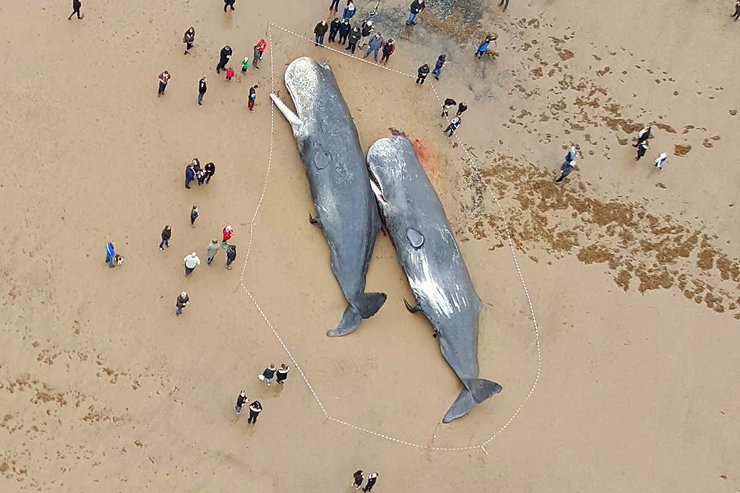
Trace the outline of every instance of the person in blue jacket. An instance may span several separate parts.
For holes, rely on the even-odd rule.
[[[115,266],[115,244],[112,242],[108,242],[106,246],[106,254],[105,261],[108,265],[111,268]]]
[[[347,4],[343,11],[343,19],[350,19],[354,16],[356,12],[356,8],[354,5],[353,0],[348,0]]]
[[[432,72],[432,73],[436,80],[439,80],[441,73],[442,68],[446,61],[446,56],[445,54],[441,54],[438,58],[436,62],[435,67]]]
[[[185,171],[185,188],[189,189],[190,188],[190,184],[195,178],[195,172],[193,168],[193,165],[194,164],[190,163],[186,166]]]

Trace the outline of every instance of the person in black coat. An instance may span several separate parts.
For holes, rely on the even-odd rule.
[[[413,0],[410,6],[409,15],[406,22],[406,25],[415,25],[417,16],[424,10],[425,6],[424,0]]]
[[[339,43],[344,46],[346,44],[347,38],[351,30],[351,27],[349,19],[345,19],[340,23],[339,30]]]
[[[218,74],[220,70],[225,68],[230,59],[232,55],[232,51],[231,47],[227,45],[222,48],[220,52],[220,60],[216,68]]]
[[[161,240],[162,240],[159,246],[160,251],[163,251],[165,247],[169,248],[169,241],[171,237],[171,228],[169,225],[165,225],[161,233]]]
[[[455,116],[459,116],[463,114],[468,108],[468,107],[464,102],[460,102]]]
[[[354,54],[358,43],[362,36],[361,32],[359,27],[355,26],[351,31],[348,37],[348,45],[346,50],[351,50],[351,53]]]
[[[227,12],[227,8],[229,8],[233,11],[235,10],[234,5],[236,0],[224,0],[225,3],[224,8],[224,12]]]
[[[227,254],[226,267],[227,269],[231,270],[231,265],[234,261],[236,258],[236,249],[235,245],[231,244],[227,247],[226,256]]]
[[[82,19],[83,17],[80,12],[81,6],[81,1],[79,0],[73,0],[72,4],[73,10],[72,15],[71,13],[67,20],[71,20],[72,16],[77,13],[77,19]]]
[[[330,24],[329,37],[329,42],[336,42],[336,37],[338,33],[341,23],[338,18],[339,17],[335,17],[334,20],[332,20]]]
[[[419,67],[417,75],[416,84],[423,84],[428,74],[429,74],[430,68],[428,64],[423,64],[423,65]]]
[[[328,26],[325,20],[321,20],[314,28],[315,40],[315,46],[323,45],[324,37],[328,29]]]
[[[215,175],[215,164],[212,162],[210,162],[205,165],[204,171],[205,169],[205,183],[208,184],[212,176]]]

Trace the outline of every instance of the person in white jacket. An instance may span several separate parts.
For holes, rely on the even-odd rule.
[[[196,253],[197,252],[193,252],[189,255],[185,257],[184,256],[185,272],[186,276],[193,272],[194,269],[200,264],[200,260]]]

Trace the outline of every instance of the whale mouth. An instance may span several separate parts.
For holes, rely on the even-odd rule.
[[[382,191],[382,188],[379,181],[376,176],[370,168],[368,168],[369,180],[370,186],[378,201],[383,204],[387,204],[388,203]]]

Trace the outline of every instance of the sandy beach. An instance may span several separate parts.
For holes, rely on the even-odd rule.
[[[4,161],[0,190],[0,404],[0,491],[347,491],[355,469],[381,474],[373,492],[740,492],[740,373],[736,355],[740,340],[740,168],[730,140],[740,134],[739,23],[731,20],[732,2],[616,4],[602,0],[512,2],[504,13],[497,3],[430,1],[415,27],[405,27],[407,1],[358,2],[357,23],[377,7],[374,24],[398,46],[386,69],[311,43],[314,24],[329,19],[328,2],[251,3],[237,0],[235,12],[223,13],[221,2],[83,1],[84,19],[67,20],[72,2],[39,1],[0,6]],[[329,249],[320,231],[307,220],[314,210],[304,169],[289,126],[267,97],[272,89],[289,100],[282,78],[286,65],[303,55],[329,63],[355,121],[364,151],[379,138],[401,131],[412,140],[440,197],[482,302],[479,341],[480,376],[501,383],[505,390],[450,425],[440,420],[461,389],[424,317],[403,307],[413,297],[388,236],[377,237],[366,289],[388,293],[385,307],[347,338],[327,338],[347,304],[329,268]],[[226,270],[223,250],[206,266],[204,249],[230,223],[239,254],[232,270]],[[455,138],[445,138],[439,104],[447,96],[469,104]],[[194,157],[217,165],[211,184],[184,189],[184,166]],[[265,407],[254,427],[233,412],[241,389]],[[422,62],[432,65],[441,52],[448,57],[440,80],[416,86],[413,78]],[[269,44],[259,68],[240,75],[237,64],[261,37]],[[267,386],[256,377],[270,363],[291,365],[287,384]],[[567,148],[573,142],[582,152],[577,168],[563,183],[554,183]],[[230,83],[215,72],[219,49],[230,44],[237,76]],[[485,32],[497,33],[497,60],[476,60],[474,51]],[[654,132],[646,158],[636,162],[633,141],[646,124]],[[112,270],[103,262],[107,241],[114,241],[125,262]],[[184,56],[181,36],[190,25],[196,27],[196,46]],[[195,250],[203,263],[185,278],[183,258]],[[173,75],[164,97],[157,98],[157,75],[166,69]],[[192,300],[182,317],[175,316],[175,298],[185,289]],[[163,225],[172,226],[171,248],[157,249]],[[203,108],[196,104],[198,79],[209,78]],[[247,90],[257,84],[255,112],[247,111]],[[661,151],[669,155],[664,171],[651,165]],[[193,204],[201,210],[194,227],[188,219]]]

